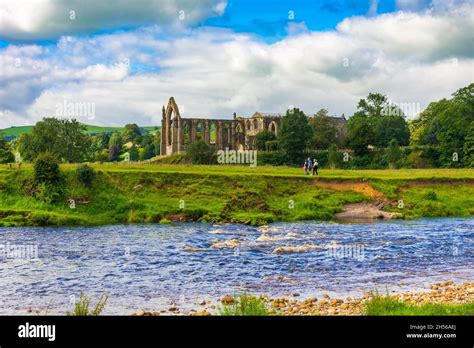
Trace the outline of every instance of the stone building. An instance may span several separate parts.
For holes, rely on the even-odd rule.
[[[198,140],[202,140],[216,150],[223,150],[228,147],[231,150],[250,150],[254,149],[255,136],[262,130],[267,129],[278,135],[282,115],[278,114],[269,114],[256,112],[253,116],[247,118],[238,116],[234,112],[233,119],[182,118],[177,105],[173,97],[171,97],[166,108],[163,105],[162,114],[161,143],[160,155],[168,155],[180,153],[185,151],[188,144],[193,143]]]
[[[160,155],[169,155],[185,152],[187,145],[195,142],[201,139],[215,150],[223,150],[227,148],[230,150],[255,150],[255,138],[258,133],[264,130],[268,130],[278,136],[283,115],[278,113],[272,113],[256,112],[250,117],[237,116],[235,112],[232,119],[182,118],[179,112],[178,106],[172,96],[168,102],[167,107],[163,106],[162,113],[161,144]],[[342,135],[345,124],[345,117],[340,118],[334,118],[337,128],[340,129]]]

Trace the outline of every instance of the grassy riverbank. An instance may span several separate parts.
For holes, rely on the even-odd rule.
[[[124,223],[152,223],[174,221],[235,222],[241,223],[260,224],[276,221],[329,220],[347,204],[367,202],[383,206],[383,210],[397,212],[403,218],[446,216],[470,216],[474,214],[474,173],[473,169],[399,170],[323,170],[320,176],[316,178],[305,176],[299,168],[273,167],[157,165],[131,165],[97,164],[93,166],[97,172],[96,178],[90,187],[83,186],[77,179],[75,173],[76,165],[62,165],[61,170],[65,179],[63,200],[55,204],[49,204],[38,199],[31,191],[32,169],[30,165],[24,165],[21,170],[4,168],[0,170],[0,224],[4,226],[39,225],[90,225]]]

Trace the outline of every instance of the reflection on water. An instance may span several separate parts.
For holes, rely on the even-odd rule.
[[[43,312],[64,314],[70,307],[69,300],[81,290],[93,298],[97,298],[103,293],[107,293],[110,299],[105,313],[127,314],[136,310],[157,309],[170,304],[193,305],[202,298],[213,299],[238,290],[278,296],[288,292],[309,296],[327,292],[336,296],[355,295],[371,289],[407,290],[420,288],[435,282],[450,279],[461,281],[474,279],[473,261],[474,219],[422,219],[424,220],[382,222],[371,224],[346,224],[314,222],[294,223],[280,223],[262,227],[236,225],[214,226],[206,224],[144,225],[121,225],[86,228],[0,228],[0,314],[24,314],[29,307],[41,307]],[[8,246],[23,246],[38,246],[38,258],[30,258],[20,253],[8,255],[4,252]]]

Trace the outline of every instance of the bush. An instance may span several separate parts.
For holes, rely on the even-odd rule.
[[[188,145],[186,149],[186,153],[189,158],[193,164],[210,164],[215,162],[215,155],[211,148],[204,141],[200,140]]]
[[[91,186],[95,178],[96,174],[95,170],[91,167],[88,165],[83,164],[79,166],[76,170],[76,175],[79,182],[86,186]]]
[[[64,191],[61,185],[57,185],[42,183],[37,184],[37,190],[35,193],[35,198],[39,200],[48,204],[53,204],[62,201],[64,195]]]
[[[268,150],[266,144],[267,142],[271,142],[275,141],[276,138],[274,133],[268,130],[264,130],[260,132],[255,136],[255,146],[257,150],[263,151]]]
[[[35,182],[39,184],[43,183],[47,185],[56,185],[62,183],[62,178],[59,167],[59,163],[57,157],[50,153],[44,153],[38,156],[34,164],[34,174]]]

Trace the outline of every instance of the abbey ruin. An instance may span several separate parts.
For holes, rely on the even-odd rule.
[[[255,150],[255,136],[260,132],[264,130],[268,130],[272,132],[277,136],[280,129],[282,114],[272,113],[255,112],[253,116],[247,117],[237,116],[235,112],[232,119],[182,118],[179,112],[178,106],[173,97],[171,97],[166,108],[163,105],[162,114],[161,143],[160,155],[169,155],[185,152],[187,145],[195,142],[198,140],[202,140],[216,150],[223,150],[227,148],[233,150]],[[336,126],[341,129],[345,126],[345,117],[341,118],[335,118]]]

